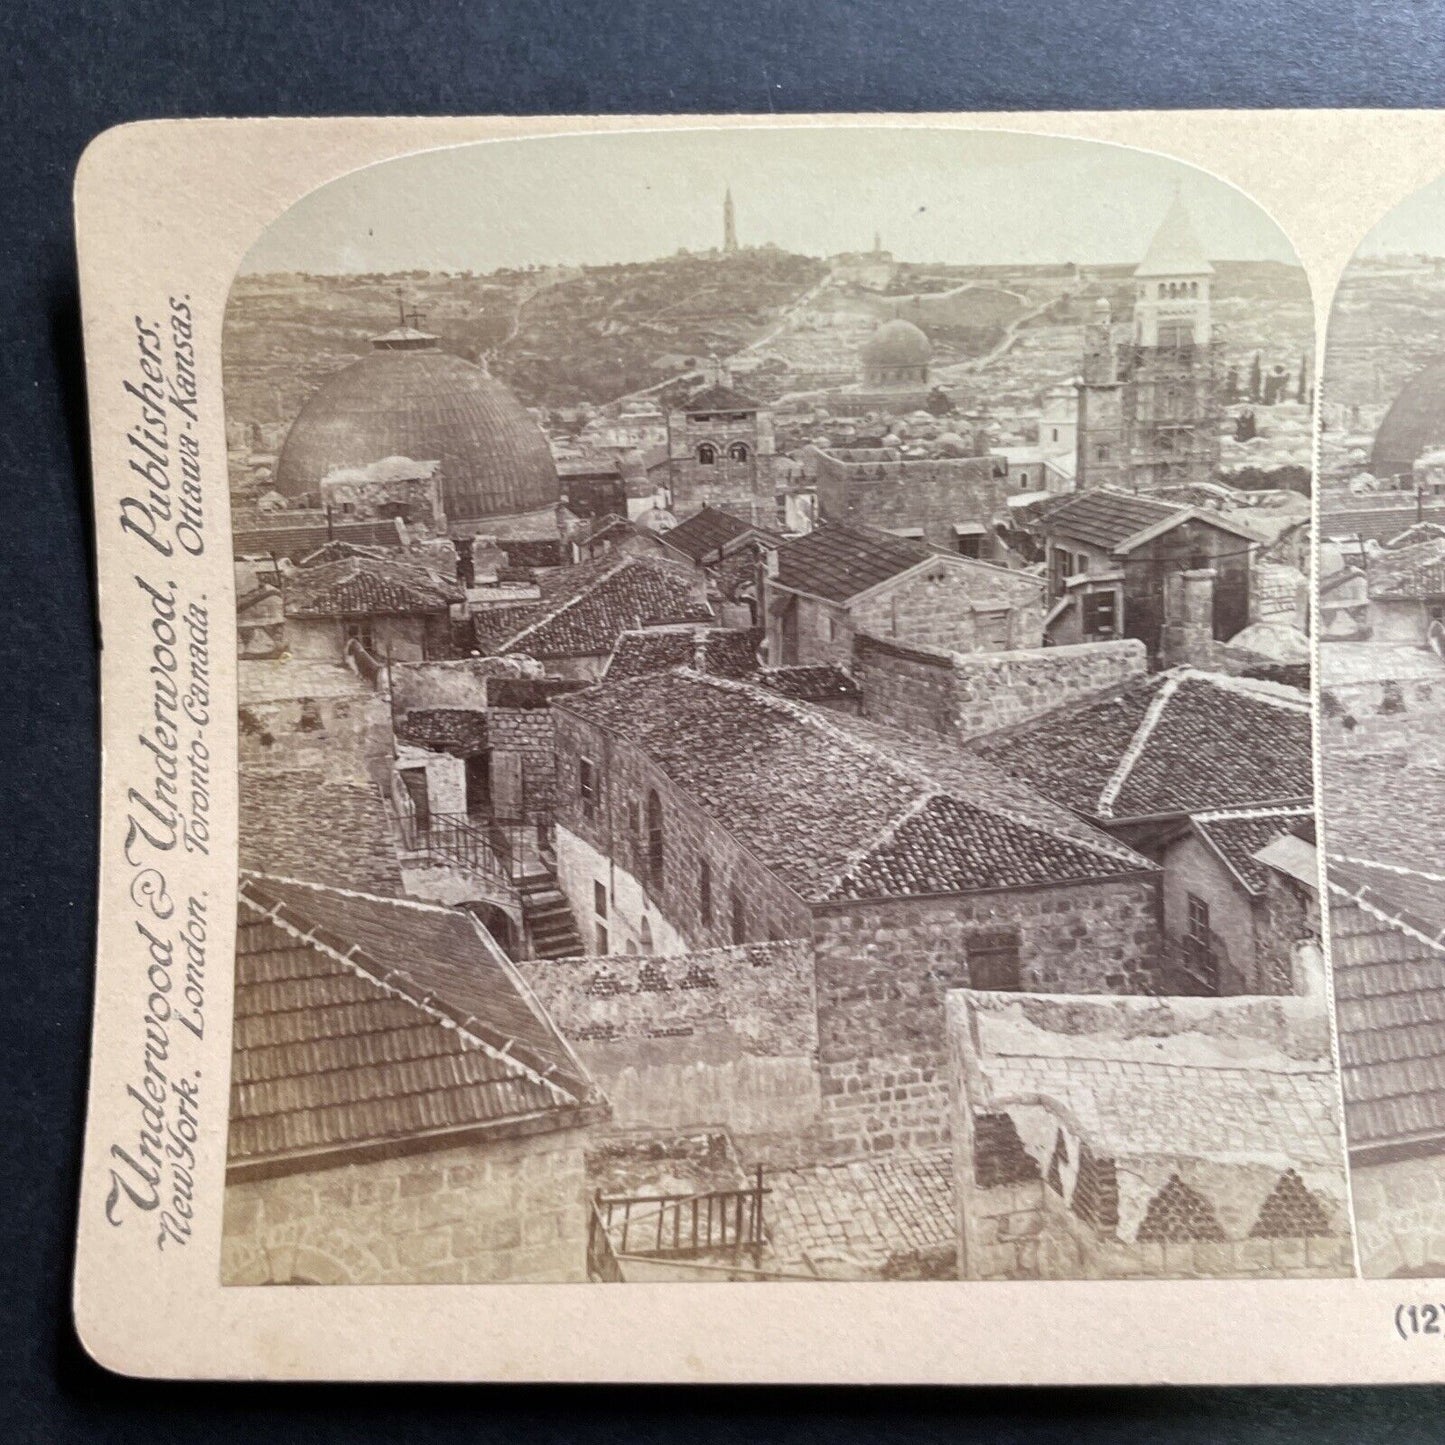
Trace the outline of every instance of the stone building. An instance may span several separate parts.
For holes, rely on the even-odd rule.
[[[914,395],[926,393],[929,380],[932,346],[922,328],[900,317],[896,317],[879,325],[861,347],[859,356],[863,390],[870,392],[885,391],[899,394],[900,403],[913,404]]]
[[[350,521],[314,510],[305,512],[289,511],[270,517],[234,518],[232,534],[233,556],[238,559],[263,559],[269,564],[285,561],[297,562],[331,542],[398,552],[404,549],[410,540],[404,523],[398,518]]]
[[[661,557],[619,554],[562,569],[541,578],[538,601],[478,610],[472,618],[476,648],[486,656],[523,655],[539,660],[551,676],[593,681],[601,676],[622,633],[640,628],[715,620],[705,598],[706,578],[690,564],[674,564]]]
[[[407,525],[409,536],[445,535],[447,521],[436,459],[419,461],[394,455],[363,466],[338,467],[322,478],[319,487],[322,510],[332,516],[362,520],[395,518]]]
[[[877,528],[967,556],[988,558],[1001,555],[995,524],[1008,522],[1008,498],[1013,490],[1007,459],[992,455],[941,455],[907,460],[896,447],[871,448],[810,448],[804,464],[814,477],[819,521]]]
[[[1061,644],[1125,636],[1141,639],[1156,659],[1165,645],[1167,579],[1181,572],[1213,572],[1209,627],[1213,638],[1226,642],[1250,623],[1251,561],[1260,540],[1249,528],[1218,513],[1099,487],[1069,498],[1049,508],[1035,526],[1045,546],[1051,607],[1046,624],[1049,640]]]
[[[241,878],[236,953],[237,976],[221,1276],[230,1285],[527,1282],[580,1282],[587,1278],[586,1144],[589,1128],[606,1117],[606,1105],[573,1053],[487,934],[464,912],[253,874]]]
[[[775,493],[774,471],[775,451],[772,414],[756,400],[735,388],[719,368],[716,378],[671,411],[668,418],[669,486],[672,507],[679,516],[687,516],[706,506],[726,511],[756,525],[771,527],[780,522],[781,504]]]
[[[960,1278],[973,1279],[1349,1277],[1353,1262],[1342,1139],[1322,969],[1316,954],[1314,986],[1306,997],[1229,999],[1056,998],[955,990],[947,998]]]
[[[855,637],[862,633],[967,653],[1041,646],[1044,593],[1041,579],[858,525],[826,524],[803,536],[783,543],[768,555],[763,592],[769,659],[777,665],[828,664],[851,669]]]
[[[446,581],[415,561],[355,555],[294,570],[283,582],[286,648],[293,657],[344,662],[355,645],[375,659],[417,660],[452,655],[451,617],[465,608],[465,594],[456,583]]]
[[[1147,991],[1157,983],[1159,879],[1154,865],[998,771],[958,751],[787,700],[763,688],[680,670],[629,679],[555,700],[558,767],[557,858],[559,880],[581,920],[604,919],[613,950],[667,955],[730,944],[804,939],[814,948],[825,1133],[839,1154],[936,1147],[943,1141],[942,989],[950,983],[1078,992]]]
[[[1313,752],[1309,695],[1297,688],[1180,668],[1118,685],[968,742],[968,748],[1164,865],[1163,894],[1171,989],[1178,991],[1290,991],[1295,982],[1282,972],[1273,933],[1258,909],[1258,896],[1243,878],[1229,876],[1230,867],[1254,876],[1246,858],[1273,837],[1290,831],[1309,815],[1313,797]]]
[[[386,457],[437,461],[443,511],[453,526],[469,531],[483,519],[537,513],[554,506],[561,494],[556,466],[545,434],[507,388],[480,367],[441,350],[438,338],[412,325],[419,317],[402,314],[400,326],[370,339],[370,353],[329,376],[310,397],[288,432],[276,466],[275,487],[293,502],[317,495],[323,480],[340,468],[366,468]]]
[[[1423,646],[1431,645],[1432,635],[1441,639],[1435,645],[1445,657],[1445,537],[1433,536],[1401,546],[1381,548],[1370,553],[1366,561],[1369,636],[1381,643]]]
[[[1217,393],[1216,343],[1212,340],[1211,301],[1213,267],[1203,253],[1183,203],[1176,198],[1134,274],[1134,307],[1127,340],[1117,337],[1107,301],[1101,299],[1086,334],[1078,392],[1075,477],[1080,490],[1102,485],[1134,490],[1212,480],[1220,462],[1220,409]]]

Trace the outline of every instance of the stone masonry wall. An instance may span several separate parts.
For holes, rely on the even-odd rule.
[[[571,1129],[226,1185],[220,1277],[224,1284],[388,1284],[514,1282],[580,1282],[586,1280],[586,1191],[583,1130]]]
[[[926,542],[950,551],[958,550],[954,524],[972,522],[987,524],[1006,511],[1006,500],[1012,488],[1006,462],[998,458],[946,458],[912,461],[848,462],[821,451],[816,458],[818,506],[824,520],[866,525],[888,530],[922,528]]]
[[[1075,699],[1084,698],[1145,675],[1148,659],[1143,644],[1131,639],[1018,651],[965,654],[859,634],[854,640],[854,670],[863,694],[864,715],[915,734],[962,741],[1039,716]]]
[[[614,1126],[623,1129],[678,1129],[705,1126],[725,1126],[747,1158],[777,1164],[816,1156],[820,1103],[812,949],[806,942],[793,942],[697,951],[664,958],[612,955],[524,965],[530,984],[610,1101]]]
[[[855,604],[850,618],[855,631],[893,638],[919,646],[949,648],[959,653],[1042,647],[1044,595],[1036,580],[1023,574],[960,560],[940,563],[936,570],[910,576]],[[980,613],[1007,608],[1007,618],[1001,622]]]
[[[1438,725],[1445,708],[1445,667],[1441,668],[1438,678],[1417,677],[1326,685],[1322,687],[1318,712],[1321,749],[1329,765],[1334,758],[1344,758],[1354,751],[1398,749],[1410,751],[1417,761],[1445,761],[1445,730]]]
[[[638,881],[645,893],[643,906],[661,914],[684,948],[706,948],[732,945],[732,899],[737,897],[742,915],[744,942],[780,941],[811,936],[811,912],[794,893],[686,796],[637,749],[594,728],[562,707],[555,711],[557,775],[557,821],[609,863],[603,877],[561,879],[579,919],[592,919],[596,883],[616,897],[612,871]],[[650,877],[645,814],[647,794],[655,789],[662,806],[665,867],[660,881]],[[593,817],[585,817],[579,794],[581,758],[590,759],[598,777],[598,795]],[[711,917],[704,917],[702,862],[707,861],[710,879]],[[634,937],[638,935],[639,918],[626,919]]]
[[[1411,1274],[1439,1277],[1445,1269],[1445,1163],[1439,1154],[1375,1164],[1352,1164],[1351,1173],[1354,1213],[1362,1273],[1365,1278],[1381,1278]]]
[[[824,1120],[833,1153],[839,1157],[901,1149],[932,1149],[948,1139],[944,999],[949,989],[969,986],[968,947],[990,930],[1017,929],[1022,989],[1044,993],[1146,993],[1157,991],[1160,935],[1157,875],[1140,875],[1104,882],[939,899],[902,900],[819,910],[814,924]]]

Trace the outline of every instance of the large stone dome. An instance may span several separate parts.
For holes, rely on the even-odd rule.
[[[446,518],[453,523],[536,510],[554,504],[561,494],[556,467],[544,433],[508,389],[481,368],[439,349],[436,336],[404,327],[373,339],[371,353],[329,377],[310,398],[290,428],[277,463],[274,487],[290,499],[318,492],[322,479],[339,467],[362,467],[388,457],[402,456],[417,461],[439,461]]]
[[[896,318],[881,325],[863,345],[860,354],[864,365],[870,367],[915,367],[927,365],[931,358],[931,344],[925,333],[916,325],[902,318]]]
[[[1423,451],[1445,442],[1445,360],[1437,360],[1424,367],[1401,390],[1376,432],[1369,471],[1380,478],[1410,473]]]

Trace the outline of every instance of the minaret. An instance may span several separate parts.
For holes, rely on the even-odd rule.
[[[738,250],[738,244],[736,231],[734,205],[730,187],[725,190],[723,213],[723,226],[724,230],[723,249],[724,254],[732,254]]]

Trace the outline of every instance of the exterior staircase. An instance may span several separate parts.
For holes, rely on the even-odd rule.
[[[541,868],[523,873],[517,881],[525,933],[532,957],[540,961],[581,956],[585,949],[568,901],[558,885],[554,874],[544,863]]]

